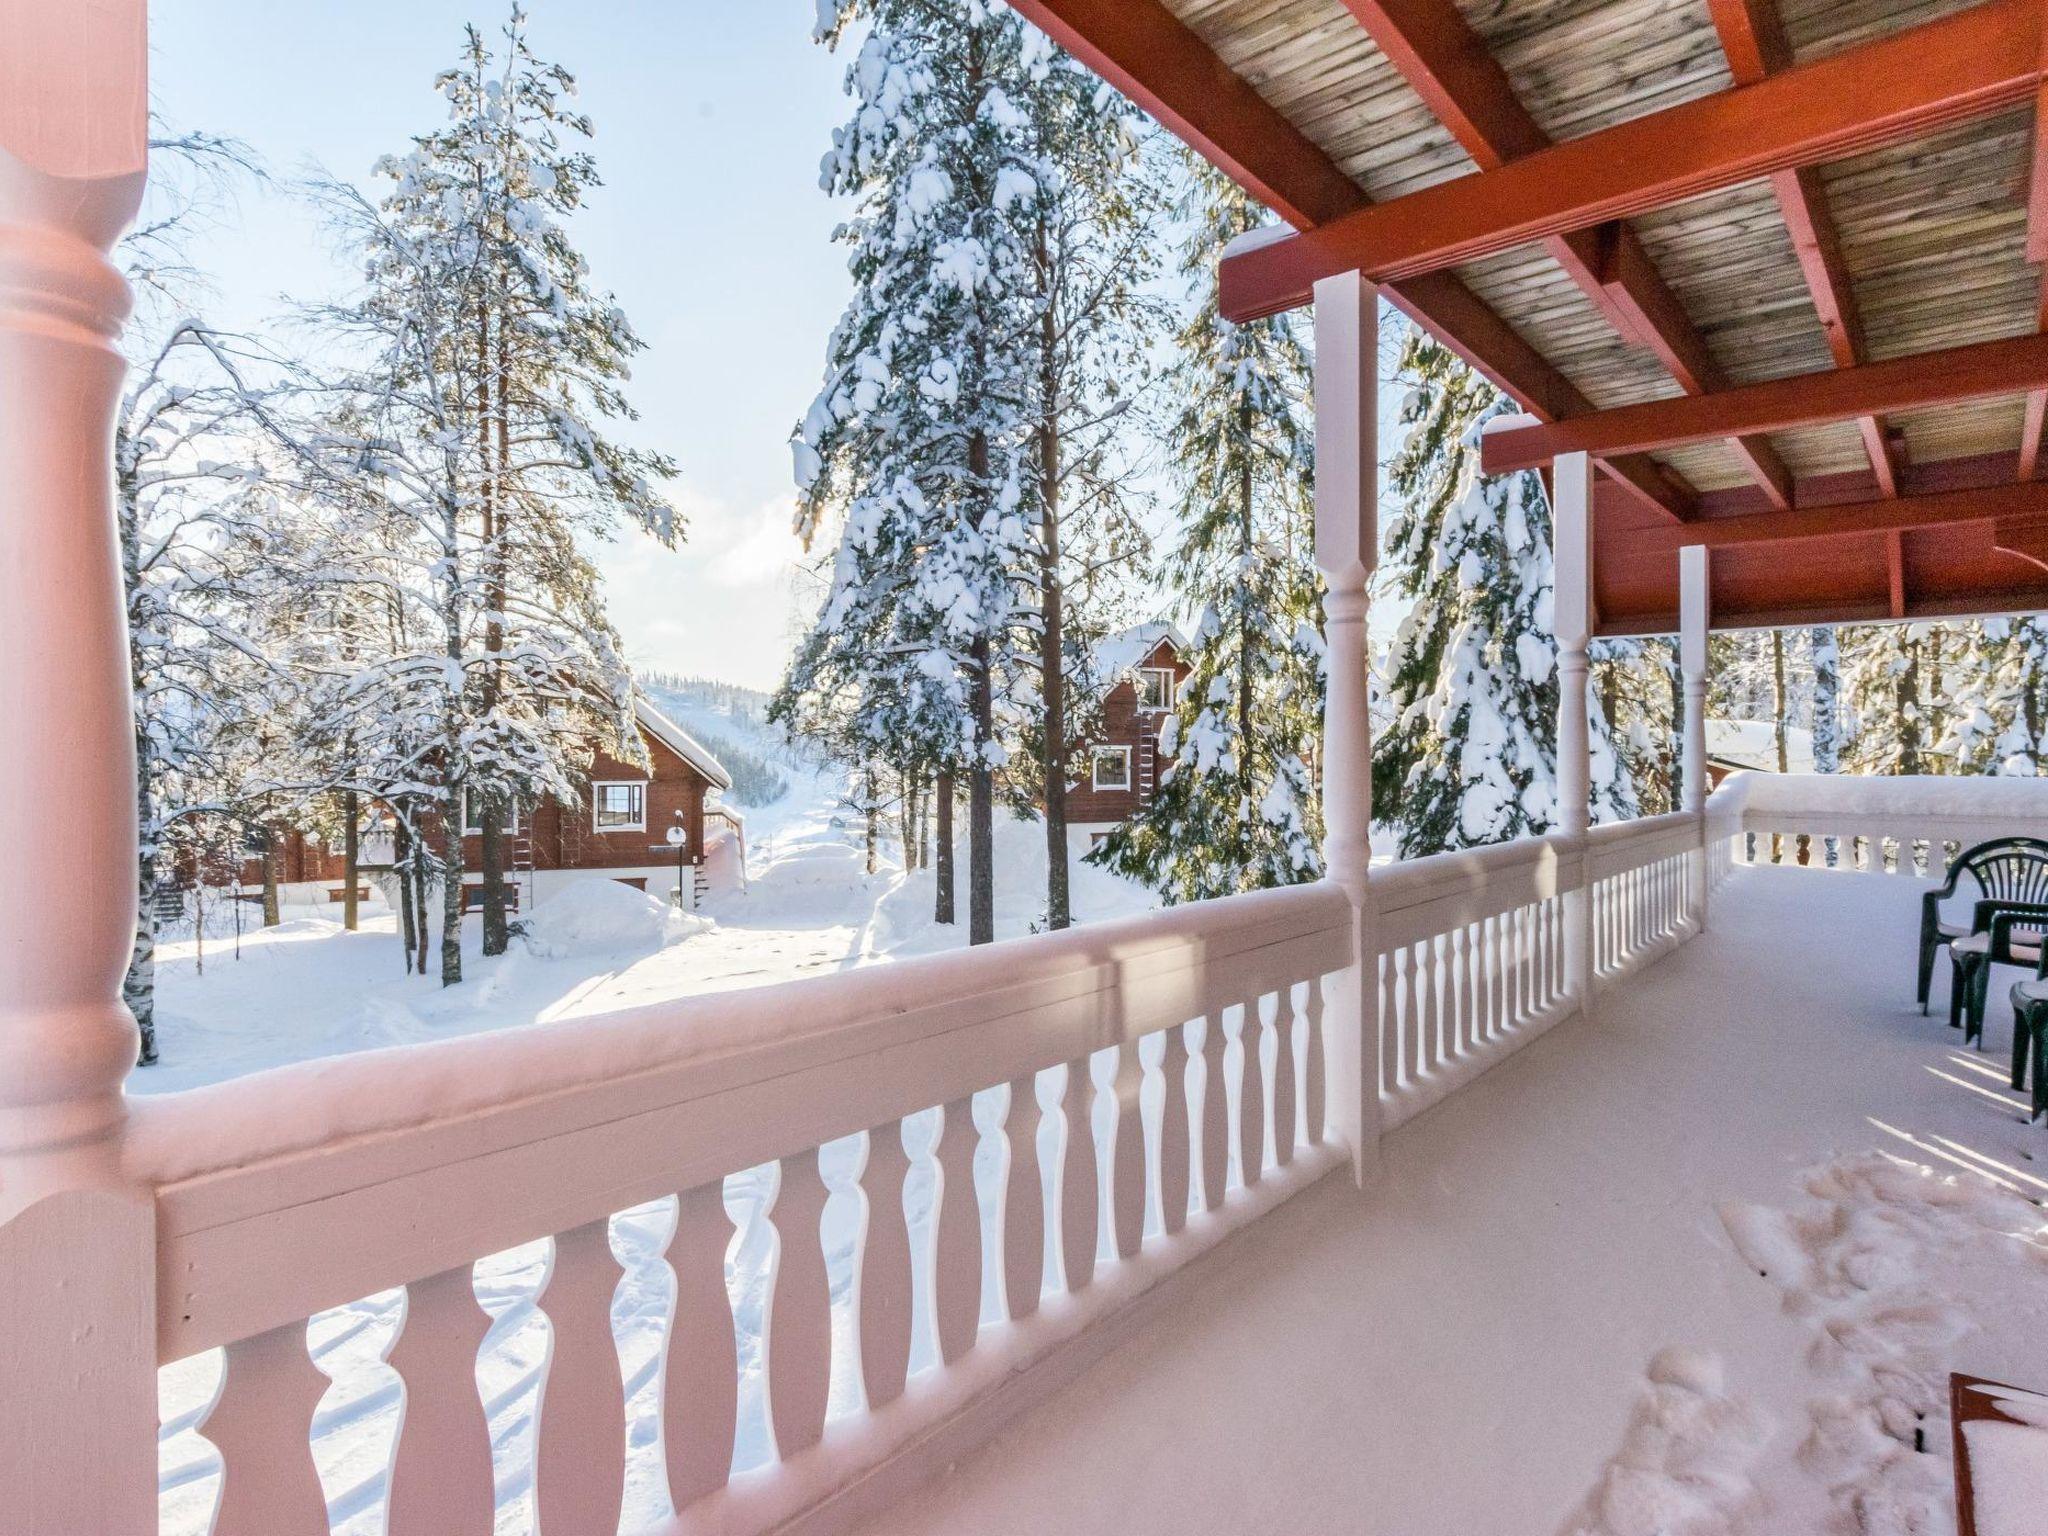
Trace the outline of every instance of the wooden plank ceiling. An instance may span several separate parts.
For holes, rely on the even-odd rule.
[[[1618,408],[1693,396],[1707,412],[1744,386],[2035,335],[2043,330],[2048,217],[2033,217],[2042,0],[1016,0],[1014,5],[1267,202],[1300,236],[1253,256],[1274,271],[1368,206],[1413,198],[1378,224],[1397,233],[1387,296],[1483,370],[1542,422],[1569,421],[1596,435]],[[1922,402],[1894,387],[1848,414],[1607,454],[1598,449],[1596,597],[1602,633],[1654,632],[1675,622],[1677,544],[1713,541],[1715,619],[1724,626],[2048,609],[2048,485],[2035,489],[2048,386],[2032,353],[2009,387]],[[1527,192],[1572,158],[1654,154],[1668,112],[1674,135],[1786,140],[1831,112],[1843,131],[1763,173],[1629,193],[1627,218],[1559,219],[1539,239],[1471,239],[1494,207],[1535,208]],[[1915,64],[1865,91],[1859,63],[1887,47]],[[1798,94],[1832,67],[1841,77],[1816,105]],[[1751,520],[1716,537],[1690,528],[1730,518]],[[1457,260],[1458,240],[1491,253]]]

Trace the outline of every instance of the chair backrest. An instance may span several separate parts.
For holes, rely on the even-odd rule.
[[[1992,840],[1963,852],[1956,867],[1976,882],[1985,898],[2021,902],[2048,902],[2048,840],[2021,837]]]

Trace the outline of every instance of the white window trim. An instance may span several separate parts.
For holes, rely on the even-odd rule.
[[[477,803],[476,797],[466,789],[462,796],[463,824],[463,837],[481,836],[482,830],[480,823],[471,820],[471,813]],[[511,807],[511,815],[505,831],[509,834],[516,835],[520,832],[520,809],[516,800]]]
[[[1172,708],[1174,691],[1174,669],[1170,667],[1144,667],[1139,669],[1139,679],[1137,689],[1140,713],[1164,713]],[[1144,683],[1146,678],[1155,675],[1162,676],[1166,679],[1165,688],[1165,702],[1158,705],[1147,705],[1144,701],[1145,694]]]
[[[645,833],[648,799],[648,779],[596,781],[592,782],[592,831],[598,835],[637,831]],[[611,787],[635,787],[640,788],[640,818],[636,822],[605,825],[599,823],[601,790]]]
[[[1126,745],[1116,746],[1100,746],[1091,749],[1091,786],[1095,791],[1110,792],[1130,792],[1134,787],[1131,762],[1131,748]],[[1123,763],[1123,783],[1104,784],[1100,775],[1100,764],[1104,757],[1111,754],[1117,755]]]

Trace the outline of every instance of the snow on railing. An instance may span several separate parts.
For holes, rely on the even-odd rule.
[[[1960,852],[1986,840],[2011,835],[2048,836],[2048,779],[1981,776],[1788,775],[1737,773],[1716,791],[1709,804],[1710,832],[1734,838],[1726,854],[1734,863],[1788,864],[1940,879]]]
[[[546,1536],[619,1530],[631,1443],[659,1442],[668,1503],[721,1531],[767,1528],[808,1512],[848,1520],[951,1456],[936,1424],[1006,1414],[1060,1375],[1023,1366],[1116,1336],[1111,1322],[1190,1259],[1349,1159],[1326,1139],[1322,979],[1352,962],[1352,911],[1341,890],[1315,885],[1178,908],[1130,921],[621,1015],[306,1065],[136,1105],[135,1174],[158,1185],[158,1355],[165,1365],[225,1346],[223,1383],[198,1426],[224,1463],[213,1536],[288,1536],[327,1531],[330,1513],[386,1503],[389,1536],[488,1533],[506,1489],[531,1491],[534,1521]],[[308,1354],[309,1318],[393,1287],[405,1287],[402,1320],[384,1359],[403,1385],[403,1406],[387,1459],[353,1488],[325,1485],[308,1436],[330,1381]],[[529,1435],[499,1436],[478,1388],[478,1349],[492,1323],[478,1296],[478,1259],[551,1238],[537,1306],[549,1329]],[[613,1319],[626,1251],[616,1213],[670,1201],[673,1227],[648,1258],[674,1275],[651,1391],[636,1395],[624,1374]],[[729,1277],[737,1205],[768,1257],[752,1292]],[[760,1467],[734,1479],[736,1440]],[[657,1507],[629,1511],[629,1529],[662,1519]]]

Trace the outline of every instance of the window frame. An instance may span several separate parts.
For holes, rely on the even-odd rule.
[[[1135,784],[1132,760],[1132,748],[1127,745],[1100,745],[1091,748],[1091,788],[1098,792],[1132,793]],[[1102,760],[1109,755],[1115,755],[1122,763],[1123,782],[1110,784],[1103,782],[1100,771]]]
[[[1137,689],[1138,705],[1140,712],[1150,714],[1167,712],[1173,708],[1175,685],[1174,668],[1148,666],[1140,668]],[[1145,694],[1145,682],[1152,677],[1164,678],[1163,702],[1156,704],[1147,704]]]
[[[647,828],[648,790],[650,781],[645,779],[635,780],[605,780],[592,782],[592,831],[598,835],[638,831],[644,833]],[[637,791],[638,815],[635,821],[607,824],[603,820],[603,790],[623,788]]]
[[[465,788],[462,793],[463,837],[478,837],[482,835],[481,823],[471,814],[479,802],[473,792]],[[505,829],[508,834],[517,835],[521,830],[521,811],[518,802],[514,801],[510,807],[510,818]]]

